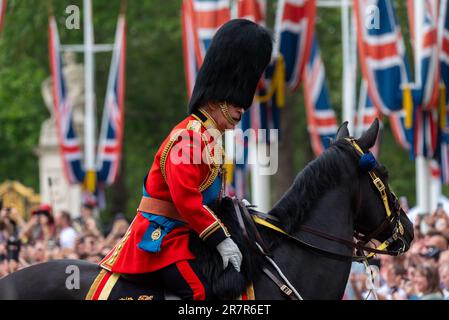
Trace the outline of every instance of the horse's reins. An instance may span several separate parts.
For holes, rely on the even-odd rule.
[[[241,203],[238,199],[233,198],[234,207],[240,227],[246,240],[251,246],[251,242],[243,218],[248,222],[256,238],[256,245],[261,253],[267,258],[288,285],[279,280],[269,269],[263,268],[264,273],[291,299],[303,299],[291,285],[271,258],[269,252],[268,248],[258,230],[256,224],[258,224],[275,231],[298,244],[311,250],[334,259],[364,262],[376,254],[386,254],[396,256],[404,252],[405,242],[403,238],[404,230],[399,218],[401,210],[396,198],[393,216],[388,199],[387,190],[392,194],[391,190],[387,189],[385,185],[382,181],[371,168],[368,172],[373,183],[379,193],[383,203],[387,216],[380,226],[367,235],[362,235],[357,232],[354,236],[358,241],[356,242],[337,237],[333,235],[323,232],[307,226],[300,226],[300,230],[328,240],[333,241],[363,252],[369,252],[369,255],[345,255],[317,247],[298,238],[288,233],[268,220],[275,222],[280,222],[278,218],[272,215],[260,212],[254,210],[250,213],[246,205]],[[385,230],[387,226],[394,223],[396,224],[392,236],[387,239],[376,248],[367,247],[366,243]],[[362,158],[365,154],[354,139],[345,139],[354,147],[358,155]],[[396,251],[387,250],[387,247],[396,240],[401,240],[403,244],[402,248]],[[373,157],[369,152],[367,155]]]

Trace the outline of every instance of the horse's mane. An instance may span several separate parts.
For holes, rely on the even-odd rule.
[[[318,157],[305,166],[305,167],[296,177],[293,183],[287,191],[274,206],[269,213],[279,219],[284,230],[290,233],[307,217],[308,213],[312,211],[314,205],[327,191],[336,187],[341,181],[345,167],[347,157],[342,154],[351,151],[352,147],[345,141],[340,140],[335,142]]]
[[[192,232],[190,239],[190,248],[195,255],[202,271],[218,298],[225,299],[235,299],[253,282],[261,275],[261,267],[265,262],[264,258],[258,251],[254,249],[255,237],[250,228],[246,228],[250,239],[249,243],[243,236],[236,216],[231,198],[224,198],[219,205],[211,207],[230,232],[232,238],[238,245],[243,255],[241,273],[237,272],[230,264],[223,272],[221,257],[215,248],[211,248],[199,239],[198,235]],[[336,161],[343,151],[349,149],[347,143],[340,141],[335,141],[322,155],[311,162],[298,174],[292,185],[269,213],[279,218],[280,224],[285,231],[290,232],[305,218],[314,205],[324,193],[337,185],[340,181],[343,166],[340,161]],[[272,234],[266,239],[271,246],[276,245],[278,237]],[[264,229],[260,231],[265,236],[269,235]]]

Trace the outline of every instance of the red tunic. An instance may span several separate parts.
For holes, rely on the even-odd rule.
[[[221,222],[205,204],[218,197],[220,189],[216,192],[208,192],[207,199],[205,194],[219,178],[221,182],[222,166],[212,159],[218,149],[211,148],[214,140],[207,129],[214,129],[215,123],[204,113],[198,111],[195,115],[190,115],[176,126],[162,144],[155,156],[153,164],[145,180],[144,187],[144,193],[156,199],[172,202],[187,224],[175,228],[163,237],[159,252],[149,252],[137,247],[151,222],[139,211],[124,237],[115,246],[100,263],[102,267],[112,272],[132,274],[146,273],[155,271],[182,260],[194,259],[195,257],[189,249],[189,233],[192,229],[205,241],[213,247],[230,235]]]

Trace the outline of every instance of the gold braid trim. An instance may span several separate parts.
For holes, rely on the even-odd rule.
[[[203,205],[204,208],[215,218],[219,225],[224,231],[225,235],[228,237],[230,237],[230,234],[226,227],[221,221],[215,214],[207,205]],[[209,236],[211,233],[207,235]],[[215,229],[214,231],[216,231]]]
[[[137,218],[137,216],[136,216],[133,221],[130,225],[127,231],[119,243],[118,242],[114,248],[114,251],[110,258],[102,264],[101,265],[105,270],[111,271],[113,265],[124,246],[130,236],[132,229],[133,224],[134,222]]]
[[[170,139],[165,146],[161,155],[160,163],[161,171],[162,175],[167,184],[167,181],[166,173],[165,171],[167,158],[170,151],[176,141],[177,141],[178,137],[187,129],[180,129],[180,130],[171,136]]]
[[[219,222],[218,221],[214,221],[210,226],[203,230],[199,236],[203,241],[207,239],[208,237],[218,229],[220,228]]]
[[[211,168],[211,169],[210,173],[202,183],[199,187],[199,191],[202,192],[204,191],[213,184],[214,181],[217,177],[220,172],[220,167],[215,165]]]

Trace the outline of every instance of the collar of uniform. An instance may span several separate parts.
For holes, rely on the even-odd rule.
[[[194,117],[201,122],[206,129],[214,129],[219,130],[217,125],[214,119],[204,110],[200,108],[192,113],[193,118]]]

